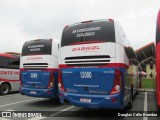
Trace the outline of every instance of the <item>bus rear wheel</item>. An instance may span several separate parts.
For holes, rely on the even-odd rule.
[[[10,91],[10,85],[6,83],[3,83],[0,87],[0,94],[5,95],[9,93]]]

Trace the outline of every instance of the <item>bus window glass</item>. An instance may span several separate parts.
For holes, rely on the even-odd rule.
[[[17,68],[18,69],[19,68],[20,60],[19,58],[11,58],[10,61],[10,67],[13,68]]]
[[[22,52],[22,56],[33,55],[51,55],[52,47],[52,40],[33,40],[35,41],[26,42],[23,47]]]
[[[0,68],[8,68],[9,66],[9,58],[1,56],[0,57]]]
[[[115,42],[115,35],[114,22],[108,21],[103,21],[99,22],[93,22],[85,23],[77,25],[71,26],[68,27],[63,30],[62,39],[62,43],[61,45],[62,47],[68,45],[75,44],[79,42],[97,41],[111,42]]]

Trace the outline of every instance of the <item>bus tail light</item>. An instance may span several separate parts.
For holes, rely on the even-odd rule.
[[[120,92],[122,88],[122,81],[121,74],[120,70],[116,69],[115,72],[114,76],[114,80],[113,87],[110,93],[111,94],[115,94]]]
[[[22,79],[21,70],[20,73],[20,77],[19,75],[20,83],[20,87],[23,87],[22,83]]]
[[[23,87],[22,82],[21,75],[20,78],[20,87]]]
[[[64,29],[67,28],[68,28],[68,26],[67,24],[64,28]]]
[[[48,85],[47,88],[52,88],[54,84],[54,76],[52,71],[50,74],[50,80]]]
[[[59,90],[65,92],[65,90],[62,79],[62,72],[63,71],[59,70],[58,75],[58,84]]]
[[[118,99],[116,98],[111,98],[111,102],[114,103],[118,102]]]
[[[111,19],[108,19],[108,21],[113,22],[115,20]]]

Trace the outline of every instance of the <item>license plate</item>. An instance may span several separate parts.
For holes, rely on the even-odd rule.
[[[35,91],[30,91],[30,94],[37,94],[37,92]]]
[[[31,73],[31,78],[37,78],[37,73]]]
[[[81,97],[80,102],[90,103],[91,101],[91,99],[83,98],[82,99]]]

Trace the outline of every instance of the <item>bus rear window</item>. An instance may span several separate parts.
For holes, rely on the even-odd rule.
[[[62,41],[61,46],[64,46],[74,44],[81,42],[98,41],[111,42],[115,42],[115,37],[114,22],[112,21],[100,21],[98,22],[92,22],[84,23],[72,26],[70,26],[66,28],[64,28],[62,36]]]
[[[52,40],[31,40],[33,41],[29,41],[25,43],[22,49],[22,56],[33,55],[51,55],[52,47]]]

